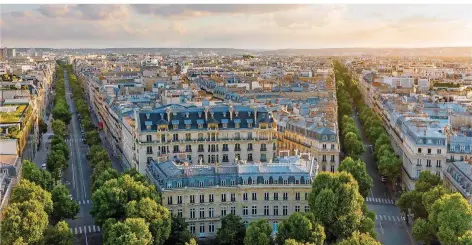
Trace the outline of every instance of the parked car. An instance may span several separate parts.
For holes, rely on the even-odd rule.
[[[44,171],[46,168],[46,163],[43,163],[41,166],[41,167]]]
[[[381,176],[381,180],[384,184],[386,182],[387,178],[385,176]]]

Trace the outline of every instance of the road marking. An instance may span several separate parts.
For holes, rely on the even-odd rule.
[[[90,200],[87,200],[87,204],[91,203],[90,202]]]
[[[383,219],[386,220],[387,219],[385,214],[384,216],[383,214]]]
[[[96,232],[96,226],[94,225],[91,227],[93,228],[93,232]]]
[[[384,234],[384,232],[381,222],[379,222],[382,234]]]
[[[75,227],[75,232],[73,233],[77,234],[77,227]]]
[[[391,217],[389,216],[387,216],[389,221],[391,221]]]
[[[100,227],[98,225],[97,228],[98,232],[100,232]]]
[[[89,234],[91,231],[91,226],[88,226]]]
[[[79,229],[79,233],[82,234],[82,230],[80,226]]]

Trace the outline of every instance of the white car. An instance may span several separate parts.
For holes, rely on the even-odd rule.
[[[43,170],[46,169],[46,163],[43,163],[41,167]]]

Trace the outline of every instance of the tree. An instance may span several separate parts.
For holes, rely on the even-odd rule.
[[[51,193],[52,194],[53,206],[54,208],[51,217],[54,223],[62,219],[74,219],[78,213],[80,208],[76,201],[70,199],[70,195],[69,191],[66,186],[61,184],[54,187]]]
[[[348,102],[341,102],[340,104],[339,102],[339,106],[338,110],[340,115],[351,115],[352,111],[352,105]]]
[[[459,244],[462,245],[472,245],[472,231],[468,230],[465,234],[460,237],[459,238]]]
[[[123,221],[113,222],[113,219],[108,220],[104,228],[104,245],[148,245],[152,244],[152,236],[149,230],[149,224],[146,223],[144,219],[140,218],[128,218]]]
[[[377,241],[368,234],[364,233],[361,233],[357,231],[353,233],[352,236],[336,244],[339,245],[381,245],[381,243]]]
[[[170,234],[171,230],[171,217],[170,213],[168,209],[160,205],[154,200],[148,197],[146,197],[138,201],[134,200],[128,203],[125,208],[126,212],[126,217],[131,218],[143,218],[149,225],[149,229],[153,237],[153,245],[162,245],[166,241]]]
[[[54,181],[50,173],[47,171],[42,170],[38,168],[35,164],[30,161],[24,159],[23,164],[22,171],[22,175],[23,179],[29,180],[29,181],[34,183],[42,188],[47,191],[51,191],[54,185]]]
[[[74,235],[70,229],[68,224],[64,221],[63,220],[59,222],[53,227],[49,227],[46,231],[44,237],[45,244],[64,245],[73,245],[75,239]]]
[[[195,239],[193,238],[192,238],[188,241],[190,242],[185,242],[185,245],[197,245],[197,243]]]
[[[110,167],[107,167],[106,169],[102,171],[97,175],[96,174],[98,171],[94,169],[94,172],[92,176],[92,191],[94,191],[100,187],[107,181],[113,179],[115,179],[119,177],[119,175],[118,171]]]
[[[60,137],[65,137],[66,135],[66,123],[65,125],[64,121],[58,119],[54,119],[52,122],[52,129],[55,135],[62,136]]]
[[[13,245],[28,245],[28,244],[24,242],[22,237],[20,237],[14,241]]]
[[[358,182],[360,194],[364,197],[368,196],[368,194],[373,185],[373,181],[372,179],[368,174],[365,165],[365,163],[360,160],[355,161],[351,158],[347,156],[341,163],[338,169],[338,171],[345,171],[353,175],[354,179]]]
[[[94,145],[98,145],[100,144],[100,140],[99,133],[97,130],[93,130],[86,133],[86,143],[90,146]]]
[[[47,170],[51,172],[52,175],[56,181],[60,180],[61,174],[61,170],[62,170],[67,168],[68,164],[63,152],[58,150],[53,150],[55,151],[51,151],[47,158],[46,162],[46,166]]]
[[[172,216],[171,228],[171,232],[169,238],[166,240],[165,245],[183,245],[188,242],[193,238],[192,234],[188,231],[188,224],[186,223],[184,218],[176,216]]]
[[[375,142],[374,147],[375,145],[375,149],[376,148],[380,147],[380,145],[386,145],[384,144],[390,145],[390,138],[385,133],[381,133],[383,134],[380,134]]]
[[[246,232],[246,228],[242,222],[240,217],[233,214],[227,214],[221,221],[222,225],[220,229],[218,229],[216,237],[216,244],[221,245],[243,245]]]
[[[418,180],[415,184],[415,190],[422,192],[424,192],[428,191],[437,186],[441,184],[442,182],[439,176],[436,175],[429,171],[424,171],[420,173]]]
[[[431,208],[431,211],[428,218],[431,223],[438,229],[437,236],[442,245],[451,245],[458,244],[460,237],[466,234],[470,229],[470,225],[472,222],[472,208],[464,197],[463,197],[458,193],[454,193],[445,195],[434,203]]]
[[[246,235],[244,239],[244,244],[247,245],[268,245],[272,244],[272,239],[271,234],[272,230],[268,222],[264,219],[259,219],[261,220],[254,221],[250,223],[246,231]]]
[[[400,176],[402,163],[401,161],[396,155],[392,154],[383,154],[379,159],[378,164],[378,168],[381,175],[386,176],[391,183],[395,183],[392,181],[394,181]]]
[[[297,212],[294,212],[289,218],[282,221],[279,227],[277,237],[277,244],[283,244],[285,240],[294,239],[298,242],[302,242],[309,243],[316,245],[323,245],[326,237],[323,226],[315,222],[313,216],[311,219],[307,216]]]
[[[10,203],[19,203],[34,200],[39,201],[43,206],[44,211],[48,214],[52,212],[53,208],[53,204],[52,199],[50,193],[44,190],[39,186],[27,180],[22,180],[19,185],[16,186],[13,190],[10,199]]]
[[[315,245],[310,243],[299,242],[294,239],[288,239],[282,244],[285,245]]]
[[[4,244],[10,244],[14,243],[21,244],[21,242],[28,244],[36,244],[43,240],[43,233],[48,224],[48,218],[43,206],[39,201],[33,200],[17,203],[11,203],[4,212],[4,218],[2,221],[1,237]],[[22,238],[22,241],[18,241],[17,238]]]
[[[43,134],[47,132],[48,130],[48,125],[45,123],[43,118],[41,117],[39,117],[38,121],[38,125],[40,134]]]
[[[373,236],[376,236],[372,226],[367,225],[373,222],[369,216],[363,198],[359,192],[357,183],[351,174],[344,172],[330,173],[324,172],[317,175],[312,185],[312,191],[308,201],[314,216],[318,218],[325,230],[328,242],[349,237],[355,231],[359,231],[363,233],[369,233]],[[367,228],[369,230],[363,230]]]
[[[156,192],[155,186],[143,183],[135,180],[128,174],[123,174],[119,178],[106,181],[102,186],[95,190],[91,197],[94,204],[92,208],[91,213],[94,217],[97,224],[103,225],[106,220],[110,218],[121,219],[125,217],[125,207],[128,202],[141,199],[147,197],[157,201],[159,200],[157,190]]]
[[[347,155],[348,155],[353,158],[357,159],[361,156],[364,151],[364,147],[362,143],[359,139],[357,135],[354,133],[351,132],[347,133],[344,139],[344,146],[346,150]]]
[[[415,220],[415,221],[412,228],[412,234],[415,239],[415,240],[425,242],[426,244],[430,244],[430,242],[436,239],[435,233],[436,233],[435,227],[434,227],[432,223],[427,220],[420,218],[419,218]]]
[[[62,143],[52,144],[51,151],[61,151],[63,154],[67,162],[69,159],[69,155],[70,153],[68,145],[64,142],[60,142]],[[63,170],[64,170],[69,166],[65,165],[67,166],[63,166]]]
[[[65,103],[63,102],[59,104],[57,102],[52,111],[52,114],[54,119],[58,119],[68,124],[71,118],[71,114],[68,110],[68,108],[64,105]]]

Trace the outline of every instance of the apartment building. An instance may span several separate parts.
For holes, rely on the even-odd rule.
[[[311,190],[311,183],[316,174],[317,168],[317,162],[308,154],[303,155],[276,158],[270,163],[249,163],[242,161],[233,162],[226,164],[200,165],[178,160],[158,163],[151,161],[146,170],[146,174],[162,193],[162,202],[173,214],[185,218],[189,225],[190,232],[200,238],[215,237],[217,229],[221,227],[221,219],[226,215],[231,213],[240,216],[246,226],[252,221],[263,218],[268,220],[272,227],[273,233],[277,232],[278,224],[295,212],[308,212],[310,208],[308,202],[308,197]]]
[[[465,197],[471,206],[472,204],[472,176],[472,159],[467,159],[469,160],[451,162],[448,166],[443,172],[444,180],[444,184],[447,188],[453,192],[458,192]]]
[[[272,116],[264,106],[254,106],[223,104],[194,106],[178,105],[172,104],[163,106],[150,110],[136,110],[134,117],[131,121],[133,133],[123,132],[123,142],[135,142],[131,148],[133,152],[125,152],[127,159],[133,159],[131,166],[144,174],[147,163],[152,161],[161,162],[176,159],[186,159],[191,163],[211,164],[220,163],[232,163],[238,160],[249,162],[270,162],[275,158],[277,148],[276,143],[275,124]],[[130,123],[130,120],[124,120],[123,123]]]

